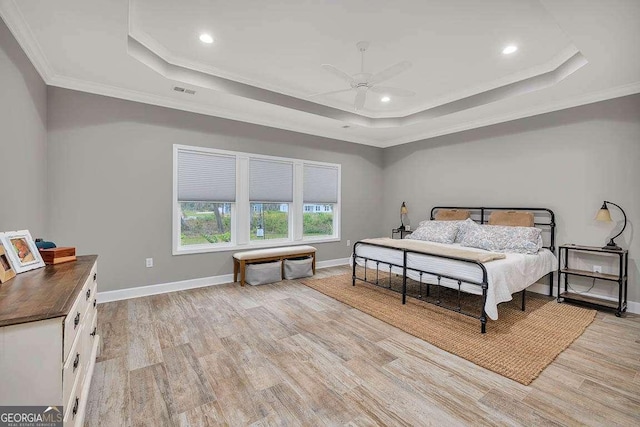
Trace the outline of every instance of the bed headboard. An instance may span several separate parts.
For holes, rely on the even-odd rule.
[[[449,206],[436,206],[431,209],[430,215],[430,219],[433,220],[437,211],[443,209],[449,209],[468,210],[471,214],[471,219],[481,224],[487,224],[490,213],[494,211],[525,211],[533,213],[534,217],[534,225],[542,229],[542,233],[545,247],[555,254],[555,242],[556,226],[554,213],[551,209],[545,208],[504,207],[471,207]]]

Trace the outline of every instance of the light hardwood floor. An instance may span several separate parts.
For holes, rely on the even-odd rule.
[[[322,425],[372,426],[377,425],[474,425],[640,425],[640,316],[617,317],[602,311],[584,334],[556,359],[530,386],[525,386],[463,360],[292,280],[256,287],[229,284],[99,305],[99,328],[102,344],[90,391],[86,425],[99,426]],[[318,270],[317,277],[348,272],[347,266]]]

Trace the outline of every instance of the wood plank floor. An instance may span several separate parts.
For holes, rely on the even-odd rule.
[[[574,425],[625,426],[640,425],[640,315],[617,318],[612,313],[600,312],[591,327],[527,387],[452,355],[292,280],[256,287],[229,284],[99,305],[98,327],[102,342],[91,387],[85,426],[238,426],[297,425],[363,426],[386,425],[410,426],[433,425]],[[318,270],[318,277],[348,272],[347,266]]]

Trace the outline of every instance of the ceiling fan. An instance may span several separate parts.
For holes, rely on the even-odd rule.
[[[355,110],[361,110],[364,106],[368,91],[380,94],[402,97],[407,97],[414,96],[415,92],[408,90],[399,88],[383,86],[378,86],[378,84],[390,79],[407,70],[413,65],[408,61],[402,61],[376,74],[366,73],[364,70],[364,55],[368,48],[370,43],[367,41],[360,41],[356,45],[361,55],[361,70],[359,74],[350,75],[334,66],[329,64],[322,64],[322,68],[348,83],[351,88],[327,92],[313,95],[315,97],[352,91],[356,91],[354,106]]]

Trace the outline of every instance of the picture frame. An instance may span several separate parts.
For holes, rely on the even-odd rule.
[[[0,241],[5,249],[6,254],[15,273],[18,274],[46,266],[41,256],[29,231],[25,230],[17,231],[7,232],[0,234]]]
[[[16,276],[16,274],[8,258],[3,244],[0,241],[0,284],[4,283]]]

